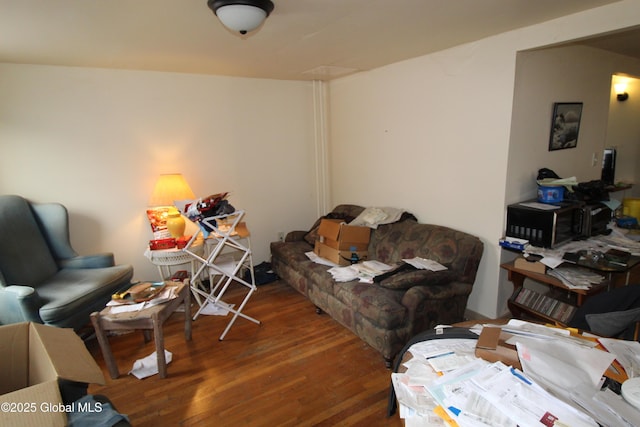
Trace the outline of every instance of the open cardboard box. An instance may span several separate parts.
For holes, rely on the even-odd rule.
[[[70,410],[72,405],[63,403],[59,382],[104,384],[104,375],[82,341],[72,329],[58,328],[41,324],[24,322],[15,324],[0,326],[0,400],[4,408],[0,412],[0,425],[6,427],[19,427],[66,426],[67,420],[66,411]]]
[[[322,219],[319,226],[318,233],[318,238],[315,243],[314,252],[319,256],[341,265],[350,265],[349,259],[353,250],[357,253],[360,260],[367,259],[371,228],[367,227],[357,226],[351,226],[347,224],[342,220],[330,219]]]
[[[355,247],[356,251],[367,251],[370,238],[370,228],[361,226],[351,226],[345,223],[341,220],[329,219],[322,219],[318,231],[319,239],[321,243],[331,248],[344,251],[351,250],[351,247]]]

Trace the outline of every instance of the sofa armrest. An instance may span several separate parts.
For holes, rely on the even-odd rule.
[[[98,254],[83,256],[78,256],[67,259],[58,260],[58,263],[61,268],[80,269],[97,268],[104,268],[111,267],[115,265],[114,255],[111,253],[102,253]]]
[[[305,235],[309,232],[300,230],[296,230],[288,233],[285,237],[285,242],[289,242],[298,241],[304,240]]]
[[[444,284],[432,286],[418,285],[412,287],[406,291],[402,299],[402,304],[409,308],[415,307],[428,300],[445,300],[461,296],[470,296],[473,286],[474,285],[457,281],[455,281]]]
[[[0,288],[0,324],[8,324],[28,321],[42,323],[42,320],[37,313],[43,303],[37,292],[34,288],[27,286],[12,285]]]
[[[439,324],[453,324],[463,321],[468,298],[473,288],[472,284],[456,281],[444,285],[430,286],[415,286],[407,290],[403,296],[401,302],[406,308],[408,312],[407,315],[411,322],[409,332],[410,336],[425,330],[430,329]]]

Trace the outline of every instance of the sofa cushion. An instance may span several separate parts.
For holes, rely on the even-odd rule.
[[[38,312],[45,323],[56,323],[62,319],[69,318],[100,297],[109,297],[105,300],[110,299],[110,295],[119,290],[122,283],[127,283],[133,273],[131,268],[126,265],[119,265],[114,267],[89,269],[62,269],[56,275],[42,283],[36,290],[44,303]]]
[[[405,324],[407,315],[407,309],[400,303],[405,292],[401,290],[394,290],[381,287],[376,284],[363,283],[358,281],[353,281],[349,282],[335,282],[334,287],[335,297],[351,310],[368,319],[374,324],[386,329],[393,329]]]
[[[405,290],[417,285],[424,285],[428,286],[433,285],[441,285],[449,283],[456,280],[457,276],[455,273],[449,270],[438,271],[420,270],[411,271],[395,274],[381,281],[379,285],[385,288],[392,289],[405,289]]]

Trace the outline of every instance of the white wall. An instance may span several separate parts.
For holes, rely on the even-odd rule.
[[[433,54],[334,81],[330,85],[331,161],[331,190],[334,204],[348,202],[371,206],[388,205],[405,208],[415,214],[420,221],[451,226],[479,236],[485,244],[483,259],[468,308],[481,314],[492,317],[503,313],[509,289],[500,284],[500,250],[497,243],[504,231],[504,213],[507,197],[506,188],[511,179],[507,171],[516,60],[516,52],[640,24],[640,2],[633,0],[619,3],[496,36]],[[550,124],[546,109],[543,129]],[[548,143],[548,133],[540,143]]]
[[[638,118],[640,114],[640,79],[626,76],[614,75],[612,81],[610,99],[609,118],[607,126],[606,147],[615,147],[617,152],[616,171],[615,180],[635,184],[631,189],[618,196],[640,198],[640,122]],[[622,102],[617,100],[614,84],[623,80],[627,85],[628,100]],[[640,60],[635,68],[628,67],[620,68],[626,71],[625,75],[633,71],[636,76],[640,76]]]
[[[256,263],[269,259],[269,242],[277,239],[278,232],[309,227],[317,216],[315,186],[313,92],[311,83],[165,73],[0,64],[0,194],[18,194],[38,202],[57,201],[66,205],[71,213],[71,238],[76,250],[84,254],[97,251],[113,251],[118,262],[134,264],[137,279],[157,280],[157,271],[142,254],[152,235],[145,214],[148,199],[159,173],[182,172],[196,194],[201,197],[221,191],[231,191],[230,202],[237,208],[246,209]]]
[[[483,41],[382,68],[369,73],[345,78],[331,84],[331,193],[335,204],[348,202],[369,206],[391,206],[406,209],[414,214],[420,222],[445,225],[480,236],[486,246],[470,308],[486,315],[495,310],[495,289],[498,261],[496,248],[492,248],[502,232],[501,218],[503,209],[511,102],[514,74],[513,52],[506,48],[507,39],[494,38],[491,42]]]

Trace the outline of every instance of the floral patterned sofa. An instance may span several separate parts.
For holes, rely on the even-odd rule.
[[[382,354],[388,367],[393,359],[411,337],[438,324],[449,324],[462,321],[468,298],[471,292],[483,251],[483,243],[476,237],[466,233],[442,226],[418,223],[413,215],[404,213],[399,221],[372,229],[368,250],[369,258],[388,264],[393,264],[407,258],[420,257],[434,260],[448,267],[447,271],[435,272],[423,270],[411,270],[399,272],[378,283],[370,284],[357,281],[345,282],[336,282],[327,270],[331,267],[312,262],[304,253],[312,251],[320,218],[309,231],[293,231],[287,234],[285,241],[271,243],[272,266],[277,275],[310,300],[320,312],[326,312]],[[354,205],[339,205],[330,213],[322,218],[340,218],[348,222],[357,217],[365,208]]]

